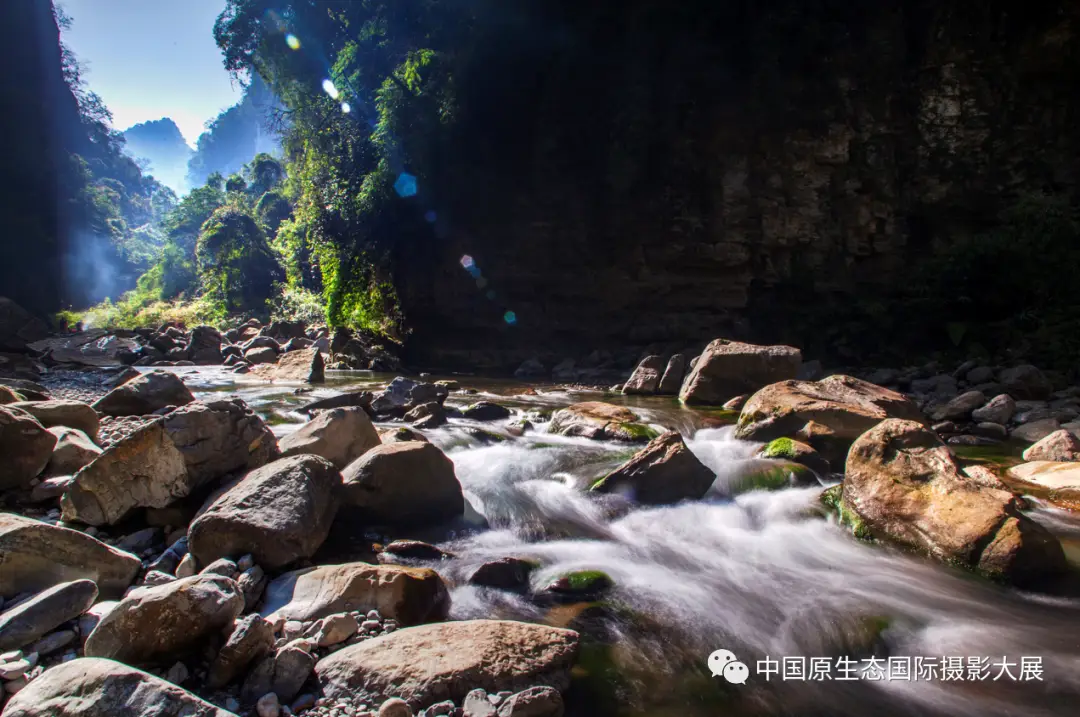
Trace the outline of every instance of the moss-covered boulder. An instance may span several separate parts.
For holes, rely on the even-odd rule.
[[[727,475],[724,492],[735,495],[755,490],[776,490],[796,486],[817,485],[818,481],[816,474],[806,466],[794,462],[766,459],[753,459],[743,462]]]
[[[614,440],[628,442],[647,442],[657,437],[660,433],[644,424],[634,412],[626,408],[603,402],[586,402],[571,405],[554,413],[549,427],[552,433],[568,436],[577,436],[601,440]]]
[[[535,597],[539,602],[556,603],[573,603],[590,602],[598,600],[614,587],[615,583],[605,572],[597,570],[579,570],[566,573],[556,578],[536,593]]]
[[[793,439],[784,437],[775,439],[764,446],[758,454],[760,458],[788,461],[806,466],[820,476],[827,476],[830,472],[830,463],[813,448],[807,444]]]

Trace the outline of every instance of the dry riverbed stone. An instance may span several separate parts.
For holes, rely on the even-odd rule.
[[[45,469],[57,440],[56,436],[47,431],[40,422],[24,411],[7,407],[0,407],[0,457],[0,490],[25,487],[40,473]]]
[[[181,406],[192,402],[194,398],[190,391],[180,378],[175,373],[164,371],[151,371],[114,389],[93,404],[93,408],[99,413],[111,416],[149,415],[167,406]]]

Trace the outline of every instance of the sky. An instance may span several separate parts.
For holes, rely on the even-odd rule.
[[[224,0],[57,0],[72,20],[74,25],[62,35],[64,43],[73,51],[85,68],[84,77],[90,89],[100,95],[112,113],[114,127],[122,131],[137,123],[171,117],[192,148],[207,122],[241,99],[241,89],[225,70],[212,34],[213,23],[225,4]]]

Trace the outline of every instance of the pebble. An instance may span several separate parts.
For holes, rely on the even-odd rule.
[[[378,621],[381,620],[381,616],[379,612],[373,609],[367,613],[366,618],[368,620]]]
[[[370,619],[364,621],[360,626],[360,630],[364,632],[372,633],[380,631],[383,627],[379,621]]]
[[[147,572],[143,580],[144,584],[153,586],[165,584],[176,580],[176,577],[156,570],[152,570]]]
[[[180,685],[189,678],[190,674],[186,665],[182,662],[177,661],[165,674],[163,678],[174,684]]]
[[[378,711],[378,717],[413,717],[413,713],[410,707],[405,701],[398,698],[392,698],[382,703]]]
[[[302,622],[294,620],[290,620],[285,623],[282,632],[285,638],[290,640],[301,635],[305,632],[304,625]]]
[[[0,663],[0,679],[9,680],[15,680],[21,678],[33,666],[28,659],[24,658],[18,660]]]
[[[279,717],[280,713],[280,706],[277,694],[272,692],[260,697],[256,704],[256,710],[258,717]]]

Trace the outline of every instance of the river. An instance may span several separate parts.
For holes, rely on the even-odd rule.
[[[579,628],[588,636],[568,699],[569,715],[846,715],[1058,716],[1080,714],[1080,593],[1070,583],[1053,594],[1025,592],[998,586],[954,569],[878,545],[863,543],[816,511],[819,488],[794,488],[738,493],[739,477],[754,465],[757,446],[734,439],[722,413],[683,409],[672,399],[574,394],[537,385],[537,395],[522,395],[524,384],[455,377],[477,395],[450,394],[448,406],[493,399],[521,414],[540,414],[581,400],[607,400],[632,407],[649,423],[681,431],[692,451],[718,475],[707,499],[669,507],[630,509],[596,501],[582,489],[633,454],[625,445],[549,435],[543,422],[520,438],[509,435],[505,422],[479,424],[457,419],[424,434],[450,456],[474,514],[448,529],[391,536],[433,540],[457,558],[433,564],[451,586],[454,618],[505,617]],[[329,372],[327,385],[296,396],[296,385],[271,385],[254,378],[203,368],[179,370],[199,399],[234,395],[244,399],[283,436],[306,418],[294,410],[301,403],[359,386],[379,387],[393,377],[362,372]],[[509,555],[538,561],[531,583],[538,588],[570,570],[600,570],[616,584],[602,605],[540,607],[519,595],[469,586],[464,579],[481,563]],[[1034,502],[1031,515],[1059,535],[1075,568],[1080,516]],[[721,647],[749,666],[749,680],[739,685],[711,675],[705,659]]]

